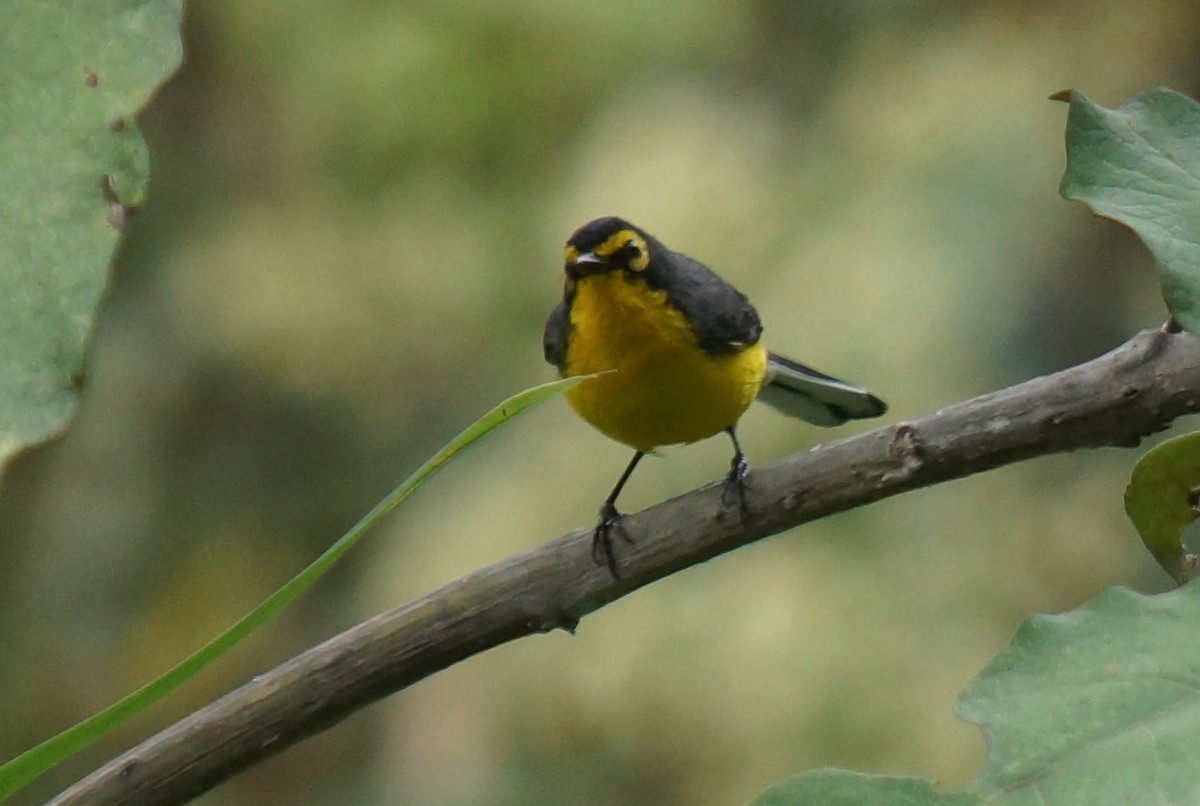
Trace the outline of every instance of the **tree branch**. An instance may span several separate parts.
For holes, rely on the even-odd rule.
[[[173,804],[185,802],[245,768],[348,716],[353,711],[468,657],[521,636],[560,628],[572,630],[581,617],[651,582],[745,544],[813,520],[900,493],[1037,456],[1082,448],[1138,445],[1142,437],[1167,427],[1176,417],[1200,410],[1200,342],[1188,335],[1150,329],[1102,357],[1070,369],[941,409],[934,413],[812,449],[750,472],[746,512],[724,510],[719,485],[702,488],[624,519],[632,544],[617,543],[621,580],[591,562],[589,530],[573,532],[475,572],[402,607],[373,618],[297,656],[184,719],[102,767],[55,799],[53,804]]]

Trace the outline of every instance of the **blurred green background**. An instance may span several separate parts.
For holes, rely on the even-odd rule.
[[[449,0],[338,3],[211,0],[187,8],[185,65],[141,117],[153,154],[152,202],[132,220],[98,330],[84,406],[65,438],[20,460],[0,488],[0,757],[8,758],[153,677],[249,609],[319,552],[434,449],[501,398],[553,375],[539,355],[542,321],[561,292],[561,242],[583,220],[618,213],[716,268],[757,302],[772,348],[869,387],[891,403],[890,422],[1091,358],[1165,317],[1149,258],[1130,234],[1057,197],[1066,109],[1045,96],[1071,86],[1110,106],[1151,85],[1200,90],[1200,7],[1190,0],[851,0],[627,3]],[[1158,591],[1168,586],[1124,517],[1120,496],[1137,453],[1117,450],[1048,458],[876,504],[764,542],[662,581],[584,620],[577,635],[534,636],[468,661],[360,713],[200,798],[202,804],[738,804],[785,775],[826,764],[966,783],[984,760],[979,731],[953,716],[953,699],[1030,613],[1067,610],[1113,583]],[[590,521],[629,454],[576,419],[560,399],[503,429],[424,489],[313,593],[183,692],[34,785],[16,803],[43,800],[121,750],[303,648],[476,568]],[[622,500],[632,510],[721,476],[729,456],[716,439],[644,464]],[[739,430],[752,461],[761,463],[873,424],[827,432],[754,409]]]

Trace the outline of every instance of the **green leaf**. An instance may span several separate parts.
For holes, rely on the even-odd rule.
[[[0,6],[0,165],[4,166],[4,192],[0,194],[0,429],[0,468],[22,447],[45,440],[63,428],[73,412],[96,308],[107,284],[110,260],[126,215],[144,199],[148,173],[147,149],[132,117],[181,62],[181,0],[91,0],[79,3],[58,3],[41,0],[8,0]]]
[[[1139,236],[1157,260],[1166,302],[1176,321],[1193,334],[1200,333],[1200,105],[1180,93],[1158,88],[1139,93],[1115,110],[1095,105],[1079,91],[1066,91],[1051,97],[1070,102],[1066,134],[1067,166],[1059,191],[1065,198],[1085,202],[1095,213],[1126,225]]]
[[[1192,433],[1165,441],[1144,455],[1135,466],[1125,493],[1125,509],[1143,542],[1162,567],[1181,585],[1195,576],[1197,557],[1185,553],[1182,540],[1185,529],[1197,518],[1196,501],[1200,486],[1200,433]]]
[[[959,704],[960,714],[984,728],[990,763],[976,782],[977,789],[990,794],[1007,792],[1018,802],[1113,804],[1142,803],[1194,803],[1200,801],[1200,779],[1193,773],[1200,760],[1200,675],[1200,642],[1189,640],[1200,620],[1200,587],[1193,584],[1164,595],[1145,596],[1123,588],[1111,589],[1076,611],[1056,616],[1034,616],[1021,626],[1013,643],[988,666],[981,678],[968,689]]]
[[[457,454],[515,416],[557,395],[590,376],[578,376],[533,387],[503,401],[462,432],[414,472],[314,561],[240,620],[164,674],[103,710],[0,766],[0,800],[4,799],[65,759],[113,730],[189,680],[281,611],[318,580],[377,523]]]
[[[934,791],[933,782],[923,779],[874,776],[846,770],[826,769],[795,776],[776,784],[753,800],[751,806],[793,806],[817,804],[824,806],[862,806],[866,804],[886,804],[890,806],[963,806],[980,802],[980,798],[965,793],[951,794],[940,794]]]
[[[753,802],[753,806],[781,806],[804,803],[900,803],[1087,804],[1097,806],[1149,803],[1200,803],[1200,780],[1194,773],[1200,759],[1200,642],[1191,639],[1200,620],[1200,586],[1192,584],[1164,595],[1148,596],[1114,587],[1077,611],[1057,616],[1033,616],[1021,626],[1011,645],[997,656],[960,699],[958,712],[982,727],[988,747],[988,765],[966,789],[935,794],[927,780],[859,776],[820,770],[785,781]]]

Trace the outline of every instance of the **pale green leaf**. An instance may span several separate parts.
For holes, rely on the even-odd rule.
[[[1070,102],[1066,134],[1067,166],[1060,187],[1063,197],[1087,203],[1095,213],[1126,225],[1138,235],[1157,260],[1166,302],[1175,319],[1194,335],[1200,333],[1200,104],[1176,92],[1160,88],[1139,93],[1114,110],[1096,105],[1079,91],[1062,92],[1053,97]]]
[[[801,804],[901,803],[906,804],[1086,804],[1090,806],[1128,806],[1132,804],[1190,804],[1200,802],[1200,780],[1195,775],[1200,757],[1200,643],[1190,639],[1200,618],[1200,587],[1193,584],[1166,594],[1151,597],[1114,587],[1078,610],[1058,616],[1033,616],[1022,625],[1010,646],[998,655],[959,700],[959,713],[982,727],[988,747],[988,764],[967,788],[938,792],[932,782],[817,769],[780,782],[754,801],[752,806],[797,806]]]
[[[95,311],[108,282],[110,260],[125,216],[145,198],[149,162],[144,141],[132,118],[181,61],[180,0],[93,0],[65,3],[37,0],[7,0],[0,5],[0,164],[4,172],[4,191],[0,195],[0,405],[0,470],[15,451],[48,438],[62,429],[75,408]]]

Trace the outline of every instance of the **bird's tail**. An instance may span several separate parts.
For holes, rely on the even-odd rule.
[[[845,382],[773,353],[769,353],[766,379],[759,393],[760,400],[784,413],[821,426],[837,426],[849,420],[876,417],[886,412],[888,405],[865,389]]]

